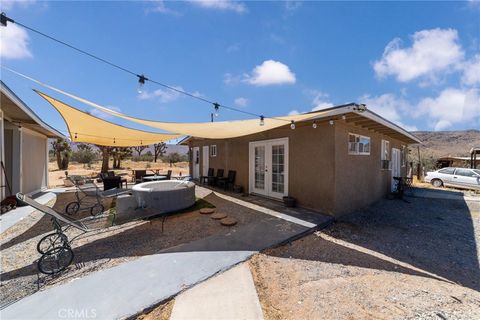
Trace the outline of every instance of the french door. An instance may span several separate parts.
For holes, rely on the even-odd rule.
[[[278,198],[288,195],[288,137],[279,139],[251,142],[249,145],[249,189],[250,193],[261,194],[269,197]]]

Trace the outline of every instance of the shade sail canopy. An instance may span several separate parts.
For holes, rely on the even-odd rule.
[[[115,124],[105,120],[96,117],[68,105],[41,92],[33,90],[46,100],[59,112],[66,123],[72,142],[79,142],[95,144],[105,146],[130,147],[144,145],[149,145],[174,139],[180,137],[180,135],[149,132],[130,128]]]
[[[40,82],[36,80],[32,80],[34,81],[76,100],[91,106],[106,113],[113,115],[117,117],[148,126],[179,134],[183,136],[190,136],[202,138],[217,139],[231,138],[244,136],[269,130],[283,126],[288,125],[293,121],[303,121],[329,115],[330,111],[325,110],[303,114],[269,118],[264,119],[263,125],[260,125],[260,118],[255,119],[231,121],[209,122],[186,123],[178,122],[165,122],[136,118],[115,111],[88,100]]]

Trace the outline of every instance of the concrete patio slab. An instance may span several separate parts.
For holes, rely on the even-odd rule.
[[[19,207],[4,214],[0,216],[0,233],[2,233],[35,211],[34,207],[28,206],[22,206],[24,207]],[[40,203],[45,204],[52,200],[56,198],[55,194],[51,192],[47,192],[45,193],[41,193],[34,197],[35,200]]]
[[[225,272],[206,281],[182,293],[176,297],[170,320],[189,320],[193,319],[202,320],[256,319],[263,319],[263,315],[261,307],[250,270],[247,263],[243,263]]]
[[[136,260],[77,279],[69,283],[38,292],[2,310],[0,314],[2,319],[54,319],[77,318],[116,319],[128,317],[162,301],[195,284],[248,258],[254,252],[244,251],[230,251],[226,252],[191,252],[160,254],[142,257]]]

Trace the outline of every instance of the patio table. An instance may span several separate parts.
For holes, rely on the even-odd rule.
[[[166,175],[155,175],[151,176],[146,176],[142,178],[144,182],[145,181],[155,181],[164,180],[168,180],[168,176]]]

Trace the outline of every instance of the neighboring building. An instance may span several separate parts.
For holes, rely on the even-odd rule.
[[[319,118],[296,123],[295,129],[291,129],[290,124],[274,129],[251,135],[236,138],[215,140],[188,137],[180,143],[190,145],[190,171],[194,179],[207,174],[208,168],[225,169],[225,177],[230,169],[236,171],[236,185],[242,186],[246,192],[278,199],[286,195],[296,198],[299,206],[338,216],[368,205],[380,199],[390,192],[394,184],[392,177],[407,175],[407,145],[419,143],[419,139],[405,130],[357,104],[352,103],[328,109]]]
[[[472,155],[467,157],[465,156],[446,156],[438,158],[437,161],[436,165],[438,168],[453,167],[475,168],[477,167],[480,162],[480,158],[478,159],[473,160],[474,153],[472,151]],[[474,163],[473,167],[472,163]]]
[[[0,200],[2,200],[7,196],[22,192],[28,194],[33,194],[48,186],[48,138],[64,137],[63,135],[40,120],[36,114],[12,91],[0,80],[1,87],[0,108],[0,157],[5,169],[0,168]]]

